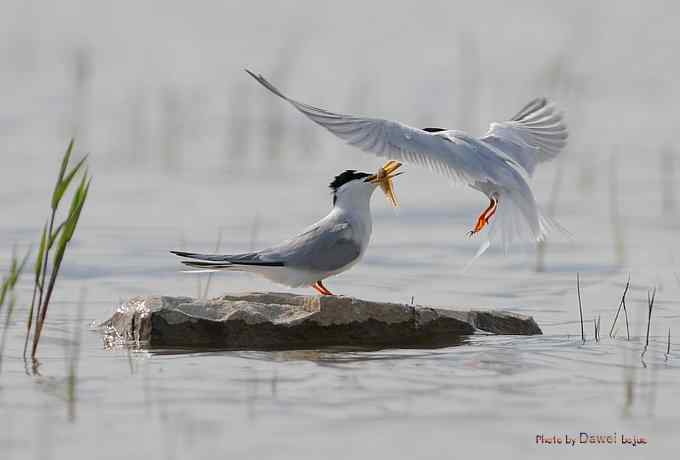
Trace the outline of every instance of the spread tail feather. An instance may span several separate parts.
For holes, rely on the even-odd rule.
[[[489,240],[498,238],[505,252],[514,241],[527,242],[540,242],[545,240],[548,234],[554,231],[559,231],[563,233],[569,233],[553,219],[544,214],[533,198],[528,200],[524,197],[510,193],[506,193],[501,197],[495,219],[489,230]]]
[[[463,271],[467,270],[490,247],[492,242],[499,240],[505,253],[513,242],[519,241],[528,242],[537,242],[544,241],[548,234],[555,232],[570,236],[569,232],[553,219],[544,214],[534,200],[527,200],[510,192],[501,194],[496,214],[489,225],[486,237],[473,257],[466,265]]]

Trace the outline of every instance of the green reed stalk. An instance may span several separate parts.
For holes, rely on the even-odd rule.
[[[19,264],[15,254],[13,254],[8,274],[3,279],[0,289],[0,313],[5,304],[5,300],[9,298],[2,336],[0,342],[0,373],[2,366],[2,358],[6,342],[7,331],[16,302],[16,298],[14,289],[24,269],[30,253],[30,249]]]
[[[31,351],[31,357],[35,359],[49,304],[67,248],[75,232],[80,216],[88,195],[91,181],[86,168],[83,173],[79,184],[72,196],[66,219],[54,228],[60,204],[74,179],[83,168],[87,157],[82,158],[78,163],[69,170],[69,164],[75,142],[71,140],[65,152],[53,192],[50,205],[50,215],[41,235],[39,250],[36,260],[34,274],[34,287],[31,305],[29,310],[24,348],[24,356],[26,356],[30,334],[33,330],[33,337]],[[49,271],[50,260],[52,256],[52,263]]]

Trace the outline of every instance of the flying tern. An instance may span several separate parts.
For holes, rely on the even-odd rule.
[[[227,270],[252,272],[274,282],[291,287],[312,286],[320,295],[333,295],[323,284],[324,279],[348,270],[362,258],[370,241],[372,226],[370,199],[376,188],[380,187],[394,207],[398,206],[391,179],[402,173],[394,173],[402,164],[393,160],[388,162],[374,174],[347,170],[336,176],[330,184],[332,192],[332,209],[329,214],[293,238],[275,246],[260,251],[231,255],[201,254],[177,251],[170,251],[176,255],[195,260],[181,261],[187,266],[210,271]]]
[[[463,183],[485,194],[489,200],[489,205],[479,216],[469,235],[476,235],[489,224],[487,235],[475,258],[486,251],[497,230],[503,246],[506,250],[512,240],[529,238],[541,242],[552,228],[562,228],[541,212],[528,182],[538,164],[555,158],[565,147],[568,135],[562,114],[551,101],[545,98],[534,99],[507,121],[491,123],[489,130],[483,137],[477,138],[457,130],[430,127],[419,129],[396,121],[336,113],[291,99],[263,77],[246,69],[249,74],[270,91],[288,102],[313,121],[353,146],[373,154],[419,165]]]

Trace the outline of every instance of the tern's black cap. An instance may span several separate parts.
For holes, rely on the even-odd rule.
[[[334,206],[337,199],[336,193],[339,188],[343,185],[351,181],[358,179],[363,179],[372,175],[367,173],[362,172],[358,172],[355,170],[347,170],[336,176],[332,182],[329,185],[332,191],[332,202]]]
[[[333,191],[337,191],[341,186],[353,180],[366,178],[372,175],[367,173],[362,172],[358,172],[355,170],[347,170],[336,176],[329,186]]]

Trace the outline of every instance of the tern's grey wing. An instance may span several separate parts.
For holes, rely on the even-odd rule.
[[[548,100],[544,98],[539,98],[532,101],[510,120],[498,123],[492,123],[488,132],[480,140],[502,151],[518,163],[531,175],[538,163],[550,160],[557,156],[567,143],[568,131],[561,112]]]
[[[335,113],[290,99],[263,77],[245,70],[267,89],[288,102],[313,121],[350,144],[375,155],[417,164],[471,185],[481,181],[497,181],[498,170],[507,169],[508,159],[502,156],[497,155],[495,149],[480,145],[478,140],[464,134],[449,131],[441,132],[429,132],[397,122],[376,118],[368,118]]]
[[[286,266],[310,270],[327,271],[335,271],[355,261],[361,254],[361,244],[353,238],[353,232],[350,224],[345,222],[341,223],[330,221],[323,221],[298,236],[278,246],[260,253],[263,258],[283,260]]]

